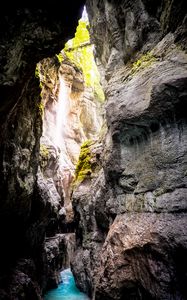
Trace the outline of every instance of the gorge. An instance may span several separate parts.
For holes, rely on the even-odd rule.
[[[47,290],[56,287],[61,282],[60,271],[71,267],[78,288],[93,300],[158,299],[187,299],[187,267],[186,263],[187,247],[187,125],[187,12],[184,0],[100,0],[69,1],[60,8],[56,5],[41,9],[21,8],[2,8],[0,14],[1,33],[0,38],[0,124],[1,128],[0,143],[0,228],[1,244],[0,267],[0,300],[41,300]],[[106,100],[96,82],[93,86],[94,76],[90,69],[86,75],[72,57],[72,49],[77,47],[76,42],[66,43],[73,38],[82,13],[85,4],[89,20],[90,41],[82,43],[81,48],[88,49],[94,43],[94,54]]]

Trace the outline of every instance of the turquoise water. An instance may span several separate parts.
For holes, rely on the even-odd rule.
[[[61,272],[62,283],[60,284],[59,284],[58,288],[54,289],[51,290],[46,293],[44,297],[44,300],[89,300],[88,296],[83,293],[79,291],[75,284],[74,278],[72,273],[70,269],[67,269]]]

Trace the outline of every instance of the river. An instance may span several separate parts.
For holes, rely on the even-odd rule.
[[[44,300],[89,300],[88,296],[85,294],[79,291],[80,290],[76,287],[74,278],[72,273],[70,269],[67,269],[61,272],[62,283],[59,284],[58,288],[54,289],[51,290],[46,293],[44,297]]]

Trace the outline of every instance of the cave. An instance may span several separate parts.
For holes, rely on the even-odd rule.
[[[187,267],[186,263],[187,249],[187,122],[186,114],[187,86],[187,14],[185,0],[161,0],[156,2],[152,0],[75,0],[59,6],[56,2],[42,9],[32,8],[1,8],[0,15],[0,99],[0,235],[1,239],[0,256],[0,300],[42,300],[49,290],[57,288],[61,282],[60,271],[71,267],[77,288],[93,300],[158,299],[187,299]]]

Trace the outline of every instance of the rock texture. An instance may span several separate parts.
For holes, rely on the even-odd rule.
[[[47,199],[38,193],[39,189],[36,183],[39,160],[39,141],[42,130],[42,117],[39,81],[35,77],[36,63],[44,57],[54,55],[61,50],[66,40],[72,37],[81,14],[82,6],[84,1],[70,1],[61,11],[55,6],[42,9],[28,9],[24,8],[16,9],[10,7],[1,9],[0,16],[1,31],[0,40],[0,93],[1,97],[0,120],[1,131],[0,140],[0,226],[1,245],[0,266],[0,299],[41,299],[41,290],[45,284],[43,254],[44,248],[43,244],[45,235],[45,229],[52,215],[56,215],[55,205],[48,203]],[[20,265],[16,266],[19,259],[30,259],[36,271],[31,272],[28,267],[21,269]],[[40,181],[40,188],[45,184]]]
[[[74,252],[75,240],[75,236],[72,232],[68,234],[57,234],[54,236],[50,238],[46,238],[45,242],[46,264],[47,265],[46,272],[47,276],[46,274],[47,281],[46,288],[53,288],[57,287],[57,284],[60,283],[61,279],[59,272],[63,268],[69,268],[70,264],[70,260],[71,260]]]
[[[40,143],[40,167],[44,177],[50,185],[59,194],[60,198],[59,202],[63,208],[64,212],[59,225],[63,231],[67,231],[72,230],[73,222],[73,214],[71,202],[72,183],[75,177],[75,166],[78,161],[81,144],[87,140],[92,140],[97,138],[102,122],[101,113],[98,113],[98,106],[101,107],[101,104],[94,95],[94,88],[85,84],[84,73],[66,56],[65,51],[61,51],[61,62],[58,55],[53,58],[47,58],[37,64],[37,70],[40,81],[42,102],[43,118],[43,131]],[[56,223],[59,222],[59,218],[57,218]],[[76,49],[78,54],[79,47]],[[88,57],[88,61],[92,58]]]
[[[186,299],[185,285],[186,267],[183,260],[186,252],[187,242],[186,233],[187,229],[186,222],[186,214],[176,214],[163,213],[159,214],[147,213],[138,214],[130,213],[125,216],[123,215],[117,216],[111,227],[101,251],[101,265],[99,269],[100,275],[97,284],[96,295],[96,299],[129,299]]]
[[[96,46],[96,55],[101,64],[107,101],[106,106],[106,112],[108,131],[104,143],[104,150],[101,157],[102,167],[96,178],[82,183],[74,192],[74,207],[77,224],[77,248],[73,263],[73,269],[77,283],[82,290],[87,291],[95,300],[124,299],[187,299],[185,285],[186,279],[187,229],[186,225],[187,217],[186,211],[187,207],[186,191],[187,187],[187,151],[186,102],[187,96],[186,11],[184,7],[184,1],[141,1],[87,1],[87,7],[91,25],[92,38]]]
[[[108,130],[104,143],[103,153],[96,149],[89,164],[99,166],[86,176],[81,184],[76,186],[73,196],[76,230],[76,254],[72,260],[72,266],[78,286],[97,300],[150,299],[186,299],[186,268],[187,243],[186,214],[187,165],[186,148],[187,135],[186,118],[187,81],[186,4],[184,0],[133,0],[87,0],[87,6],[91,27],[92,39],[96,46],[96,57],[101,70],[107,98],[106,113]],[[25,299],[41,299],[42,290],[59,280],[54,275],[62,260],[62,237],[57,236],[57,219],[65,217],[60,196],[50,174],[45,177],[39,168],[39,141],[42,131],[42,116],[43,108],[41,104],[39,82],[34,76],[36,63],[42,59],[60,52],[66,40],[72,36],[80,16],[82,1],[68,1],[62,10],[55,6],[43,9],[6,9],[1,7],[0,16],[1,33],[0,38],[0,93],[1,97],[0,120],[1,133],[0,140],[0,226],[1,245],[0,266],[0,299],[6,300]],[[57,152],[53,147],[51,158],[52,163],[56,160]],[[67,263],[65,248],[64,259]]]

